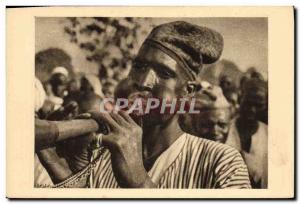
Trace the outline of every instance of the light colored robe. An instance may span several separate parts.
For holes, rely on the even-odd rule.
[[[252,135],[250,150],[249,152],[242,150],[241,145],[240,136],[237,129],[236,124],[236,120],[233,120],[231,124],[228,136],[226,143],[227,144],[233,147],[240,152],[243,157],[248,168],[249,174],[252,179],[257,183],[261,183],[261,188],[267,188],[268,178],[268,126],[263,123],[259,121],[258,129],[254,135]]]
[[[148,173],[153,182],[160,188],[251,188],[247,168],[240,154],[234,149],[229,146],[200,138],[184,133],[166,150],[160,155]],[[106,148],[104,151],[87,167],[66,181],[55,186],[58,187],[76,187],[79,182],[85,183],[88,177],[87,187],[92,188],[120,188],[113,173],[110,157],[110,153]]]

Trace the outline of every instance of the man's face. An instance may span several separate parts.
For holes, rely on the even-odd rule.
[[[103,88],[103,92],[106,97],[113,97],[115,89],[115,86],[113,84],[109,83],[105,84]]]
[[[230,110],[225,108],[226,109],[222,108],[223,109],[217,109],[204,111],[197,115],[194,115],[193,123],[194,123],[195,132],[197,132],[197,135],[204,138],[222,143],[226,141],[229,129],[230,115]]]
[[[266,91],[263,89],[252,89],[248,88],[250,89],[246,89],[242,95],[241,99],[240,112],[240,116],[245,120],[248,122],[253,122],[257,120],[258,116],[261,112],[265,110],[267,104],[267,100]]]
[[[235,116],[239,109],[238,94],[235,92],[233,92],[229,94],[226,99],[228,100],[228,101],[231,105],[231,115],[234,116]]]
[[[53,76],[52,83],[52,88],[54,95],[62,98],[64,97],[64,94],[67,88],[67,85],[68,81],[67,77],[61,74],[56,74]]]
[[[79,91],[81,85],[80,84],[80,80],[76,79],[72,79],[68,84],[68,88],[67,88],[69,93],[73,93],[77,91]]]
[[[131,70],[128,77],[131,81],[136,90],[141,91],[148,92],[150,96],[154,98],[171,100],[180,96],[184,96],[185,92],[185,88],[184,84],[188,81],[183,69],[179,66],[175,60],[163,52],[158,49],[145,45],[140,49],[140,50],[134,62]],[[145,115],[143,119],[153,123],[160,123],[166,121],[173,116],[169,114],[149,114]]]

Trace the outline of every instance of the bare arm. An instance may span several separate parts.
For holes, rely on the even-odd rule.
[[[77,120],[59,121],[51,121],[45,120],[35,119],[35,145],[36,151],[53,146],[56,142],[80,136],[88,133],[97,131],[98,130],[98,126],[97,122],[91,119],[87,120],[83,120],[75,119]]]

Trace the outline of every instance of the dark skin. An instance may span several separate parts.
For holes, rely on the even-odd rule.
[[[95,133],[91,133],[86,135],[72,139],[65,140],[57,143],[55,147],[51,147],[37,152],[40,160],[43,165],[47,170],[52,179],[55,184],[61,182],[70,176],[74,173],[76,173],[86,166],[87,166],[90,160],[90,155],[88,151],[88,147],[94,139]],[[92,93],[88,95],[85,95],[84,100],[78,101],[77,110],[79,104],[79,109],[80,113],[86,112],[90,110],[96,110],[100,105],[101,98],[95,94]],[[66,108],[70,105],[68,105],[63,108],[59,109],[53,113],[49,116],[48,120],[52,120],[57,121],[70,119],[69,115],[68,115],[70,107]],[[86,114],[76,115],[77,120],[81,118],[83,119],[91,117]],[[85,187],[83,186],[76,186],[79,187]]]
[[[227,98],[228,101],[231,105],[231,114],[233,118],[237,113],[239,109],[238,97],[238,93],[236,92],[232,92],[228,94],[226,98]]]
[[[164,98],[172,100],[174,98],[184,95],[188,93],[185,86],[188,81],[183,69],[179,66],[175,60],[159,50],[148,46],[143,46],[140,51],[135,61],[132,69],[129,75],[129,77],[133,82],[138,90],[145,91],[149,91],[152,97],[157,98]],[[143,125],[143,155],[144,159],[149,166],[150,169],[155,159],[180,136],[182,132],[178,125],[178,116],[170,114],[150,114],[143,117],[142,121]]]
[[[267,104],[267,95],[266,90],[262,88],[257,87],[259,88],[248,87],[246,86],[242,94],[241,99],[240,112],[240,116],[237,120],[236,123],[237,129],[239,133],[242,137],[239,139],[241,139],[242,149],[247,152],[251,151],[250,150],[251,144],[251,136],[257,131],[258,127],[258,121],[257,119],[259,115],[259,113],[265,109]]]
[[[103,144],[110,150],[112,157],[112,163],[114,174],[118,182],[121,187],[146,188],[153,188],[157,186],[151,180],[147,173],[159,155],[171,145],[183,132],[180,128],[178,122],[178,115],[170,115],[172,114],[160,115],[156,114],[151,117],[141,117],[142,128],[125,112],[121,111],[117,114],[113,113],[108,114],[98,113],[92,113],[92,117],[97,120],[104,120],[110,127],[111,131],[109,135],[103,137]],[[156,48],[149,47],[144,45],[140,50],[137,56],[134,66],[129,74],[128,78],[136,88],[140,91],[148,91],[153,97],[170,99],[188,94],[187,88],[185,85],[189,81],[183,69],[179,66],[175,60]]]
[[[198,135],[204,138],[218,142],[223,143],[226,141],[228,135],[230,118],[230,110],[227,108],[219,108],[221,109],[216,109],[204,111],[199,114],[194,116],[194,120],[196,132],[198,133]]]
[[[62,74],[56,73],[58,74],[54,74],[50,80],[50,83],[52,87],[52,91],[55,96],[62,98],[64,97],[64,93],[67,88],[67,84],[68,80],[66,76]]]
[[[157,114],[152,117],[146,117],[138,118],[136,121],[124,111],[120,111],[117,113],[102,113],[95,111],[90,112],[92,118],[96,120],[101,125],[104,121],[109,127],[110,131],[108,135],[104,135],[102,141],[103,145],[108,148],[111,154],[111,159],[113,171],[117,181],[120,187],[133,188],[154,188],[158,185],[153,183],[147,172],[152,166],[159,155],[171,145],[174,141],[180,137],[183,133],[178,124],[178,115],[174,114],[158,115]],[[168,98],[170,99],[185,95],[192,91],[191,86],[191,82],[186,76],[183,69],[178,65],[176,61],[158,49],[146,46],[142,46],[137,56],[140,66],[134,65],[128,77],[128,79],[133,87],[127,87],[131,90],[148,91],[153,97],[162,98]],[[190,84],[188,90],[186,84]]]

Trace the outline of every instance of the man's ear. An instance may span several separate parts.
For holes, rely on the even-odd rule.
[[[202,88],[201,83],[196,81],[188,81],[186,85],[186,90],[188,94],[196,93],[198,91]]]

